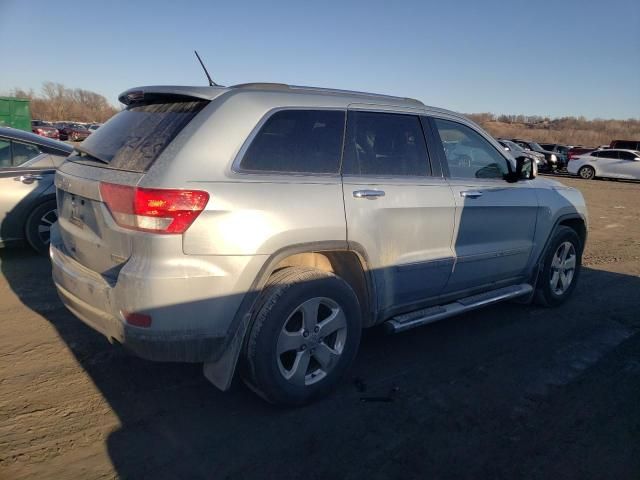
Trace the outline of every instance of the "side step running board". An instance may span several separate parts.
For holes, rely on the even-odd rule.
[[[469,311],[505,300],[529,294],[533,291],[533,287],[528,284],[521,284],[502,288],[460,299],[452,303],[428,308],[396,316],[385,322],[385,326],[387,330],[393,333],[401,332],[412,328],[430,323]]]

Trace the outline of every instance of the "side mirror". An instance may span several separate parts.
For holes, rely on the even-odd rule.
[[[510,183],[514,183],[521,180],[527,180],[534,179],[537,175],[538,170],[536,162],[532,158],[524,156],[520,156],[516,158],[516,169],[505,176],[505,180]]]
[[[534,179],[537,175],[537,164],[532,158],[523,156],[516,157],[516,176],[517,180],[529,180]]]

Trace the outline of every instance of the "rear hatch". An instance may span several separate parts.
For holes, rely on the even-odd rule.
[[[135,100],[91,135],[79,146],[57,172],[56,181],[61,249],[68,255],[87,268],[104,276],[107,280],[116,278],[119,270],[132,253],[133,238],[141,232],[155,228],[155,224],[148,228],[140,228],[132,209],[138,183],[165,149],[191,120],[206,106],[209,100],[178,95],[146,95],[136,92]]]

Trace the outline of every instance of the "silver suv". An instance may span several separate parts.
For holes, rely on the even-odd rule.
[[[494,139],[465,117],[406,98],[275,84],[247,84],[230,87],[146,87],[129,90],[119,97],[127,107],[80,144],[56,174],[59,223],[50,241],[54,280],[64,304],[83,322],[142,357],[154,360],[204,363],[204,375],[220,389],[228,389],[236,370],[253,390],[273,403],[302,404],[324,394],[338,382],[356,355],[362,328],[382,324],[395,333],[507,299],[536,300],[545,305],[558,305],[570,295],[577,282],[587,230],[585,203],[579,192],[553,181],[538,179],[530,159],[510,157]]]

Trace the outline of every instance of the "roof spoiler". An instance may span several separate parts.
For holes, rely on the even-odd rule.
[[[181,86],[145,86],[141,87],[132,88],[120,94],[118,98],[120,102],[126,105],[169,97],[174,101],[194,99],[208,100],[212,100],[225,91],[225,88],[221,87]]]

